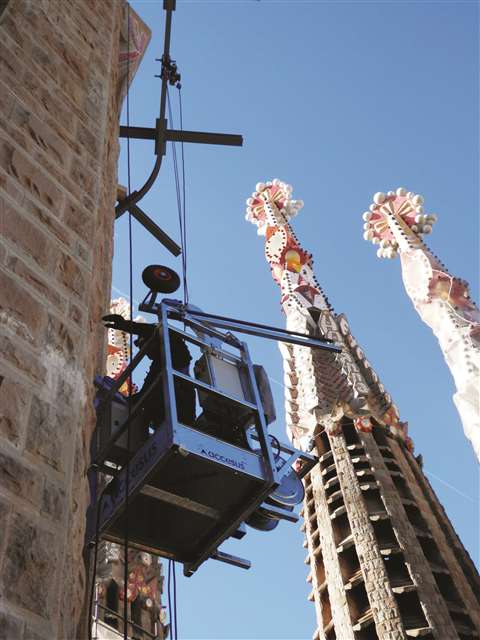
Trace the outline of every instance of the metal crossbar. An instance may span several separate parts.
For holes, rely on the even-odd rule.
[[[110,615],[124,622],[125,622],[123,615],[101,604],[96,600],[95,604],[96,607],[104,611]],[[158,637],[157,636],[148,631],[140,625],[134,622],[130,619],[126,620],[127,625],[129,625],[140,631],[148,637],[154,640]],[[94,614],[93,619],[96,623],[100,618]]]

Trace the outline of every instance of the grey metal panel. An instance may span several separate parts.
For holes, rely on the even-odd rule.
[[[261,481],[265,481],[267,474],[264,462],[261,456],[255,453],[200,432],[179,423],[174,430],[174,442],[178,445],[180,453],[185,455],[194,454],[228,468],[233,469],[254,477]]]
[[[175,377],[185,379],[183,380],[189,381],[195,386],[199,388],[204,389],[209,392],[232,401],[233,402],[246,407],[255,411],[257,411],[257,405],[247,401],[239,398],[235,396],[230,395],[221,389],[212,386],[198,379],[194,378],[173,369],[172,373]]]

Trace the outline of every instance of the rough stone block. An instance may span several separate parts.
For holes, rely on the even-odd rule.
[[[42,76],[29,70],[24,73],[23,85],[26,93],[18,91],[21,95],[22,99],[27,106],[36,107],[38,111],[42,109],[52,117],[49,121],[56,131],[69,132],[75,132],[77,118],[68,107],[61,99],[55,90],[42,80]]]
[[[57,521],[61,521],[65,510],[66,497],[65,490],[60,486],[46,479],[41,500],[41,513],[46,515]]]
[[[8,131],[13,138],[12,128],[15,127],[23,134],[22,142],[22,146],[27,151],[37,148],[44,152],[51,159],[61,166],[68,167],[70,162],[71,152],[69,148],[47,124],[33,113],[32,108],[28,108],[17,102],[12,110],[8,124]]]
[[[8,528],[8,524],[7,520],[11,511],[12,507],[10,503],[4,498],[0,498],[0,525],[2,533],[0,537],[0,567],[1,565],[4,548],[6,542],[5,535]],[[1,623],[0,625],[0,631],[1,629]],[[1,634],[0,637],[1,640]]]
[[[79,122],[77,133],[77,138],[84,151],[88,156],[89,162],[99,162],[101,158],[100,157],[101,142],[98,137],[94,135],[90,129],[83,124]]]
[[[19,184],[15,177],[11,177],[3,170],[3,166],[0,166],[0,194],[2,197],[6,194],[20,205],[23,201],[24,197],[24,192],[23,188]]]
[[[51,640],[51,634],[49,633],[41,634],[36,631],[27,625],[25,628],[24,635],[22,636],[22,640]]]
[[[65,204],[62,218],[66,226],[77,234],[84,242],[88,243],[92,240],[95,216],[93,211],[88,209],[69,199]]]
[[[23,632],[24,622],[18,618],[15,617],[11,614],[3,612],[0,612],[0,640],[20,640],[23,636]]]
[[[0,375],[0,433],[14,445],[18,444],[26,428],[31,395],[31,391],[22,384]]]
[[[3,138],[0,138],[0,164],[4,170],[16,180],[29,193],[42,204],[52,209],[56,208],[62,209],[64,201],[64,195],[60,189],[55,185],[51,177],[39,169],[32,162],[25,153],[23,153],[14,147],[12,143]]]
[[[53,534],[40,528],[37,524],[27,519],[23,514],[17,513],[13,518],[9,529],[4,561],[3,571],[0,578],[3,593],[9,601],[47,619],[51,617],[52,612],[52,592],[55,585],[54,574],[52,570],[57,560],[56,553],[58,545]]]
[[[32,400],[27,433],[26,449],[33,455],[38,457],[57,471],[64,471],[63,448],[69,422],[67,416],[60,416],[55,407],[34,396]]]
[[[80,343],[82,338],[80,334],[71,328],[70,324],[66,324],[52,314],[49,314],[45,338],[45,345],[60,353],[66,358],[72,361],[80,351]]]
[[[84,299],[87,288],[86,279],[86,273],[80,269],[80,268],[73,258],[67,254],[63,254],[59,261],[57,269],[57,276],[60,282],[68,289],[73,292],[82,299]]]
[[[0,451],[0,483],[3,488],[11,493],[28,501],[36,505],[39,499],[41,491],[41,483],[38,474],[31,468],[6,453]]]
[[[15,23],[18,29],[25,34],[29,35],[33,32],[37,38],[45,43],[46,50],[52,52],[67,73],[76,75],[79,82],[84,82],[87,70],[87,60],[80,54],[72,42],[64,35],[63,31],[57,28],[52,33],[52,25],[46,18],[46,13],[31,10],[31,6],[27,4],[30,10],[18,11],[15,14]]]
[[[69,307],[68,316],[70,321],[73,321],[76,325],[82,329],[86,328],[85,327],[87,315],[85,310],[71,301]]]
[[[43,384],[46,378],[46,370],[36,354],[31,351],[20,344],[18,340],[14,340],[8,336],[4,335],[0,337],[0,350],[5,362],[9,363],[19,371],[30,377],[36,384]]]
[[[67,300],[59,294],[48,280],[46,275],[40,275],[37,270],[32,269],[24,262],[16,256],[11,255],[7,257],[6,265],[10,272],[16,275],[20,278],[48,302],[61,312],[66,312]]]
[[[99,176],[97,172],[91,170],[84,160],[77,158],[73,158],[70,173],[70,177],[76,184],[81,185],[84,190],[88,193],[91,198],[97,199],[99,191]]]
[[[21,81],[25,71],[25,66],[13,52],[11,47],[6,42],[2,41],[0,44],[0,75],[4,81],[14,86]]]
[[[12,93],[8,92],[4,86],[2,82],[2,90],[0,90],[0,114],[3,119],[8,122],[14,109],[15,105],[15,98]]]
[[[0,305],[0,322],[3,326],[31,344],[38,344],[43,337],[46,324],[46,313],[42,304],[35,298],[18,282],[3,271],[0,270],[0,289],[3,293]]]

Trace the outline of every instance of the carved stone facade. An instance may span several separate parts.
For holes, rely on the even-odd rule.
[[[160,604],[164,581],[163,566],[157,557],[129,548],[128,561],[129,577],[127,585],[127,614],[129,622],[127,630],[128,636],[136,640],[163,640],[166,636],[166,609]],[[96,593],[94,614],[93,637],[99,640],[115,637],[123,637],[124,595],[124,552],[120,546],[106,541],[101,546],[97,571]]]
[[[316,449],[320,463],[305,478],[304,528],[308,553],[305,562],[311,567],[307,580],[313,585],[309,600],[314,601],[318,624],[313,640],[399,640],[422,637],[431,640],[466,640],[480,635],[480,578],[468,554],[460,542],[413,454],[413,445],[407,434],[407,426],[352,334],[345,316],[335,314],[313,274],[311,256],[300,245],[289,225],[289,219],[302,207],[300,202],[291,200],[291,187],[279,181],[259,185],[247,203],[247,219],[256,224],[260,234],[266,237],[265,253],[274,278],[281,288],[288,329],[333,341],[344,348],[338,356],[298,346],[281,347],[285,371],[287,431],[300,448]]]
[[[0,634],[10,639],[71,639],[86,635],[78,631],[86,592],[86,573],[82,556],[86,509],[89,499],[86,472],[91,434],[94,426],[93,377],[105,367],[105,332],[99,320],[109,304],[114,213],[117,185],[118,131],[120,102],[125,90],[125,31],[136,33],[135,50],[130,47],[130,77],[134,73],[150,33],[131,11],[131,29],[125,28],[126,4],[116,0],[83,0],[77,3],[54,0],[11,0],[0,3],[0,286],[3,294],[0,306],[0,530]]]

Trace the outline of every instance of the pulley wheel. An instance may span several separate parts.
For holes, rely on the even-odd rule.
[[[262,510],[256,510],[245,520],[246,524],[255,529],[262,531],[270,531],[276,528],[279,524],[279,520],[266,515]]]
[[[303,484],[296,473],[293,468],[284,475],[279,486],[270,494],[267,500],[282,507],[293,507],[301,502],[304,498],[304,488]]]
[[[180,279],[176,272],[166,266],[158,265],[150,265],[143,270],[142,279],[145,284],[151,291],[161,293],[173,293],[180,287]]]

